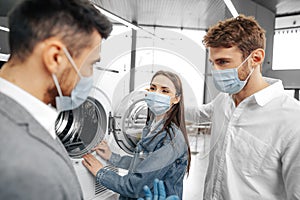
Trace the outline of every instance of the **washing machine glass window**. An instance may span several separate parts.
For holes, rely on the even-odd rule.
[[[145,92],[143,91],[134,91],[129,94],[123,98],[119,105],[115,110],[114,115],[114,136],[117,143],[122,150],[129,154],[133,154],[136,146],[140,139],[142,135],[142,131],[146,123],[147,115],[147,105],[145,101],[144,102]]]
[[[61,112],[58,117],[56,121],[55,126],[56,133],[68,152],[70,157],[75,158],[81,158],[85,154],[89,152],[93,148],[104,138],[107,127],[107,117],[104,109],[100,102],[93,98],[88,96],[88,99],[79,107],[73,110],[65,111]]]

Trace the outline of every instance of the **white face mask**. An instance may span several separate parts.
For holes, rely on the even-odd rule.
[[[235,94],[239,92],[243,89],[254,70],[254,68],[252,68],[249,74],[246,79],[247,80],[242,81],[239,79],[238,74],[238,68],[239,68],[250,58],[251,54],[238,66],[239,67],[221,70],[212,70],[212,75],[214,84],[217,89],[222,92],[231,94]]]
[[[165,95],[157,93],[158,92],[147,92],[147,96],[145,96],[145,100],[149,109],[153,112],[155,116],[158,116],[163,114],[167,112],[170,108],[170,96]]]
[[[93,76],[86,77],[82,76],[77,67],[74,61],[71,56],[67,50],[68,49],[62,48],[71,64],[74,68],[80,78],[79,82],[77,83],[75,87],[72,91],[70,96],[63,96],[62,93],[61,89],[58,82],[57,78],[53,73],[52,76],[55,84],[59,94],[60,95],[55,98],[56,102],[56,107],[57,111],[62,112],[62,111],[71,110],[76,108],[80,106],[87,98],[92,88],[93,84]]]

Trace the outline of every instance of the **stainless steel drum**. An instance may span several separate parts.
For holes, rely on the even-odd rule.
[[[70,157],[75,158],[81,158],[85,154],[89,152],[94,147],[104,138],[107,126],[107,116],[105,111],[102,105],[99,101],[92,97],[88,97],[88,99],[79,107],[73,110],[61,112],[58,117],[55,124],[56,133],[68,152]]]

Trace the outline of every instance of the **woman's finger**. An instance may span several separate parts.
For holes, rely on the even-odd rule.
[[[91,149],[94,151],[98,149],[103,150],[109,149],[108,148],[108,147],[106,143],[101,143],[97,145],[97,146]]]
[[[91,171],[91,167],[89,163],[84,160],[82,160],[82,164],[90,171]]]

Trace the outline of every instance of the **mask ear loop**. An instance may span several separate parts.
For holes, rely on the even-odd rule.
[[[56,76],[53,74],[52,73],[52,77],[56,86],[58,92],[60,97],[64,96],[63,95],[60,87]]]
[[[67,58],[77,73],[80,78],[82,78],[82,76],[79,71],[75,63],[67,49],[64,47],[63,46],[63,50]],[[52,77],[56,86],[58,92],[60,97],[64,96],[63,95],[58,81],[56,76],[53,74],[52,73]]]
[[[250,57],[252,54],[251,52],[246,59],[239,65],[236,69],[240,68]]]
[[[244,63],[249,59],[252,54],[251,52],[248,56],[236,69],[237,70],[242,66],[243,66]],[[249,74],[245,80],[247,82],[250,77],[252,74],[254,70],[254,68],[252,68]]]
[[[252,68],[248,76],[245,81],[247,82],[248,80],[251,76],[254,71],[254,68]]]
[[[63,46],[63,50],[66,56],[73,67],[77,73],[80,78],[81,80],[82,78],[82,76],[80,72],[77,67],[77,66],[74,61],[67,49],[64,47]]]

